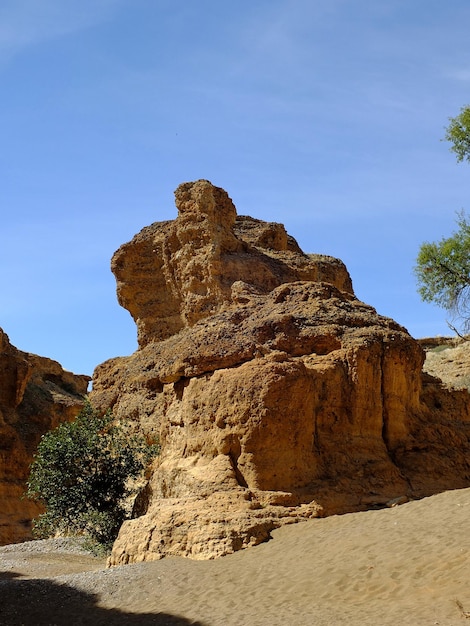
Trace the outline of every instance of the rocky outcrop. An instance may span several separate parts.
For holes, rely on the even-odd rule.
[[[81,408],[90,378],[86,376],[79,376],[63,370],[61,366],[53,360],[20,351],[10,344],[8,337],[0,328],[0,537],[0,545],[31,539],[31,521],[41,510],[36,503],[23,498],[30,465],[41,435],[65,421],[74,418]]]
[[[440,379],[444,382],[447,387],[455,389],[465,389],[470,392],[470,337],[463,337],[456,336],[452,337],[441,337],[418,339],[420,345],[425,349],[426,355],[424,370],[431,375]]]
[[[388,500],[418,497],[444,489],[470,486],[470,406],[468,393],[444,390],[437,379],[422,375],[424,351],[405,329],[355,298],[348,272],[341,262],[330,257],[304,254],[281,225],[238,216],[228,195],[205,180],[181,185],[176,192],[178,216],[174,221],[152,224],[117,251],[112,260],[120,303],[127,307],[137,323],[140,348],[131,357],[111,359],[94,370],[92,402],[101,408],[112,406],[116,415],[135,421],[136,427],[161,440],[162,449],[148,484],[135,503],[136,518],[124,524],[112,551],[111,564],[155,559],[174,554],[200,558],[213,558],[265,540],[274,527],[310,518],[385,505]]]
[[[234,303],[241,303],[251,295],[268,293],[281,284],[300,280],[311,281],[326,281],[347,292],[352,293],[352,284],[345,266],[338,260],[320,255],[306,255],[302,253],[294,239],[288,235],[281,224],[264,222],[247,217],[237,217],[235,207],[225,191],[205,181],[180,185],[175,193],[179,216],[173,221],[156,223],[144,229],[129,243],[122,246],[112,257],[112,270],[116,277],[119,303],[131,313],[137,325],[139,346],[143,347],[150,342],[163,340]]]

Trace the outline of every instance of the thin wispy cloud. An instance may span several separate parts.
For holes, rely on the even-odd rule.
[[[3,0],[0,6],[0,52],[13,54],[20,51],[26,47],[37,44],[75,32],[92,26],[107,18],[121,4],[121,0],[75,0]]]
[[[446,72],[447,76],[452,79],[457,81],[464,82],[470,82],[470,62],[469,66],[465,68],[454,68]]]

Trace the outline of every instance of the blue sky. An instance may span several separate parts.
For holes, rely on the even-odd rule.
[[[470,5],[467,0],[243,0],[236,3],[203,0],[4,0],[0,5],[0,170],[1,174],[0,325],[18,348],[58,360],[67,370],[91,374],[97,363],[136,350],[136,328],[129,314],[117,304],[114,278],[108,266],[113,252],[148,223],[176,217],[173,192],[181,182],[205,178],[227,190],[241,214],[283,223],[305,251],[332,254],[347,263],[358,298],[405,326],[414,337],[449,334],[445,311],[420,301],[412,269],[420,244],[452,234],[457,210],[470,209],[470,166],[457,163],[442,138],[448,119],[470,102]]]

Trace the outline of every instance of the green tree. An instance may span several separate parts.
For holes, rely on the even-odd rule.
[[[424,302],[434,302],[462,320],[463,329],[468,332],[470,328],[470,224],[463,210],[458,215],[457,221],[458,229],[449,237],[433,243],[426,242],[421,245],[417,259],[415,271],[418,282],[418,290]],[[449,118],[449,124],[446,129],[445,139],[451,143],[451,151],[455,153],[458,162],[466,160],[470,163],[470,105],[463,106],[458,116]],[[450,323],[452,330],[457,330]]]
[[[470,161],[470,105],[462,107],[460,114],[453,118],[449,118],[449,124],[446,130],[445,139],[452,144],[451,150],[456,154],[458,163],[464,160]]]
[[[110,410],[100,415],[87,400],[83,409],[74,421],[62,425],[42,437],[32,464],[27,485],[27,496],[43,504],[46,511],[34,520],[33,533],[38,537],[48,537],[55,534],[84,535],[100,546],[109,550],[126,516],[125,499],[132,494],[132,480],[141,476],[149,462],[158,452],[158,446],[149,444],[143,436],[131,433],[129,428],[115,420]]]
[[[415,271],[419,286],[418,290],[424,302],[434,302],[448,311],[463,321],[463,328],[466,332],[470,327],[470,224],[464,212],[459,212],[457,220],[458,229],[453,233],[451,237],[442,239],[438,242],[430,243],[426,242],[421,245],[417,259]]]

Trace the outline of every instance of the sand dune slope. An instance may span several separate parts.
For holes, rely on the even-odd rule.
[[[178,557],[101,571],[102,562],[77,555],[62,555],[63,574],[59,575],[58,554],[15,552],[13,546],[0,550],[0,624],[162,624],[181,625],[195,623],[210,626],[240,625],[257,626],[289,624],[293,626],[372,625],[461,626],[470,615],[470,489],[445,493],[390,509],[357,513],[306,522],[278,529],[268,543],[213,561],[189,561]]]

